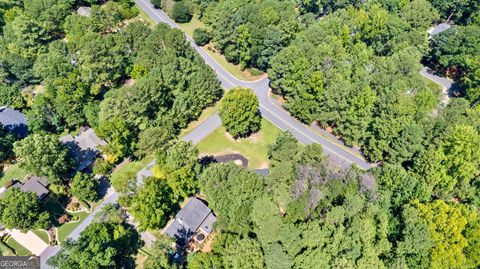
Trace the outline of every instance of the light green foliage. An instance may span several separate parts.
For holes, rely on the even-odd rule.
[[[197,185],[197,173],[199,168],[198,155],[198,149],[189,142],[180,141],[173,143],[164,153],[164,149],[160,148],[157,154],[157,165],[155,170],[158,177],[167,181],[168,185],[172,188],[174,194],[178,199],[185,198],[195,193],[198,188]]]
[[[152,247],[148,250],[149,256],[143,265],[145,269],[155,269],[176,268],[180,268],[173,260],[173,253],[175,253],[175,248],[172,247],[172,243],[174,243],[172,239],[164,235],[160,235],[155,238],[156,239]]]
[[[130,267],[134,265],[134,261],[133,257],[141,246],[141,242],[138,232],[131,226],[122,222],[110,222],[95,223],[91,224],[81,233],[79,238],[74,241],[70,239],[66,240],[62,246],[61,250],[47,261],[48,265],[60,268],[70,269],[79,268],[113,268]]]
[[[155,229],[159,229],[165,226],[176,202],[176,200],[172,190],[164,179],[150,178],[144,179],[144,184],[132,198],[132,203],[129,209],[132,215],[139,223],[142,230]]]
[[[242,137],[247,136],[259,130],[261,125],[261,118],[258,111],[259,107],[258,99],[254,92],[251,89],[237,88],[228,91],[223,99],[222,98],[219,114],[222,120],[223,125],[230,134],[234,137]]]
[[[89,202],[95,201],[99,198],[98,195],[98,187],[99,183],[91,174],[87,174],[79,172],[74,177],[71,184],[71,191],[72,195],[79,199],[80,201],[84,201]]]
[[[13,109],[19,109],[24,107],[25,103],[18,88],[14,86],[9,86],[1,84],[0,85],[0,103]]]
[[[25,232],[28,230],[36,228],[46,229],[50,226],[49,219],[49,214],[41,209],[41,204],[34,192],[22,192],[17,188],[13,188],[8,190],[4,197],[0,200],[0,216],[1,222],[6,228],[13,229],[18,229]]]
[[[263,263],[263,259],[261,250],[260,245],[257,240],[247,238],[241,239],[237,238],[237,239],[227,245],[224,251],[223,260],[224,264],[228,264],[230,268],[237,269],[245,269],[250,268],[257,269],[264,268]]]
[[[222,229],[233,231],[237,233],[247,232],[249,230],[251,206],[253,202],[260,194],[262,187],[262,178],[258,175],[243,169],[232,163],[226,164],[214,164],[208,167],[202,174],[200,178],[202,190],[205,194],[210,206],[218,215],[218,220],[219,224]]]
[[[467,220],[463,214],[460,206],[450,205],[441,200],[436,201],[428,204],[423,204],[416,202],[412,205],[417,208],[424,221],[427,225],[434,245],[430,253],[431,257],[430,266],[432,268],[462,268],[465,264],[467,260],[462,250],[469,244],[462,233],[467,223]]]
[[[458,125],[449,129],[444,136],[444,141],[437,149],[431,148],[419,155],[418,159],[415,160],[415,170],[421,177],[425,179],[427,184],[433,188],[438,194],[456,194],[461,197],[469,197],[469,189],[472,188],[471,183],[478,173],[478,164],[480,161],[480,154],[478,150],[480,147],[480,137],[478,133],[472,126],[464,125]]]
[[[14,143],[14,150],[15,154],[19,159],[20,166],[30,172],[40,176],[46,176],[52,181],[58,181],[63,179],[70,170],[74,167],[68,155],[68,150],[65,145],[61,143],[56,135],[51,135],[33,134],[22,140]]]

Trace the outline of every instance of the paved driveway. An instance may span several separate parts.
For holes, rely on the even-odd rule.
[[[13,229],[10,233],[10,235],[13,239],[19,243],[27,249],[33,254],[38,256],[39,255],[46,249],[48,248],[48,244],[46,243],[35,234],[31,231],[24,233],[19,230],[15,229]]]

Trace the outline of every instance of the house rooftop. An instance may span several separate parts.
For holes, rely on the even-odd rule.
[[[88,17],[91,15],[91,9],[90,7],[82,6],[77,9],[77,14],[81,16]]]
[[[176,239],[178,244],[182,246],[186,244],[197,231],[202,230],[205,234],[210,234],[213,229],[213,224],[216,220],[216,217],[204,202],[193,196],[177,214],[174,220],[163,230],[166,234]]]
[[[68,135],[60,138],[60,141],[64,143],[70,150],[70,155],[78,163],[77,171],[81,171],[93,163],[100,152],[98,148],[107,144],[106,142],[98,137],[93,129],[88,128],[75,137]]]
[[[446,23],[441,23],[437,25],[433,27],[432,27],[428,30],[428,34],[429,32],[430,36],[432,36],[436,35],[449,29],[450,27],[451,29],[451,25]]]
[[[26,118],[24,114],[17,110],[16,110],[9,108],[2,106],[4,107],[0,107],[0,123],[6,128],[17,135],[21,137],[25,137],[28,135],[28,131]]]
[[[32,192],[36,193],[37,197],[40,199],[44,198],[49,192],[48,188],[48,181],[44,178],[36,176],[31,176],[26,178],[26,179],[23,183],[18,181],[10,187],[18,188],[23,192]]]

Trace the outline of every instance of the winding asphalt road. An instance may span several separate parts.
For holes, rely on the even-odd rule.
[[[356,153],[343,146],[341,141],[328,139],[320,135],[309,127],[303,124],[291,116],[277,103],[273,99],[269,97],[269,81],[268,76],[256,81],[246,81],[240,80],[234,77],[217,62],[202,48],[196,45],[190,36],[186,35],[186,39],[190,42],[191,46],[196,50],[208,65],[212,67],[221,83],[224,88],[228,89],[236,87],[243,87],[250,88],[255,92],[258,97],[260,105],[259,109],[263,117],[265,118],[281,129],[290,131],[301,143],[306,144],[317,143],[322,145],[325,152],[328,155],[340,165],[347,166],[354,164],[365,170],[371,168],[372,164],[367,163],[363,158]],[[135,0],[138,6],[150,17],[157,23],[166,23],[172,28],[179,29],[178,25],[173,21],[160,9],[155,9],[149,0]],[[213,115],[214,119],[209,125],[203,124],[198,128],[203,128],[203,131],[199,130],[197,134],[192,134],[189,138],[193,141],[198,141],[220,126],[218,119],[218,115]]]

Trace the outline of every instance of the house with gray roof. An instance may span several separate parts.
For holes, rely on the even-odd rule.
[[[28,131],[26,118],[24,114],[17,110],[16,110],[3,106],[4,107],[0,107],[0,123],[8,130],[12,132],[19,137],[23,138],[27,136],[28,135]]]
[[[427,31],[429,35],[429,39],[430,38],[434,36],[451,28],[451,25],[446,23],[441,23],[437,25],[432,27]]]
[[[89,128],[82,128],[80,134],[77,136],[68,135],[60,138],[60,141],[68,147],[70,151],[69,153],[72,158],[76,161],[77,165],[76,171],[82,171],[86,168],[91,165],[100,154],[99,147],[107,145],[106,141],[105,141],[98,137],[93,129]]]
[[[200,199],[196,197],[192,197],[178,213],[173,220],[168,223],[163,232],[169,236],[176,239],[177,246],[183,247],[187,245],[187,243],[194,239],[198,242],[204,241],[205,237],[211,234],[213,230],[213,225],[216,221],[216,217],[210,208]]]
[[[17,181],[10,187],[13,188],[18,188],[23,192],[34,192],[37,196],[39,200],[43,199],[47,196],[49,192],[48,187],[49,183],[47,179],[42,177],[34,176],[30,176],[25,178],[24,182]]]
[[[91,8],[86,6],[82,6],[77,9],[77,14],[84,17],[90,17],[91,13]]]

